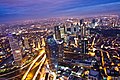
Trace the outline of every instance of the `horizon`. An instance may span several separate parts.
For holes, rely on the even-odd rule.
[[[86,17],[91,16],[100,15],[98,16],[105,15],[119,15],[120,13],[120,1],[116,0],[106,0],[102,1],[96,0],[95,1],[89,0],[83,1],[85,0],[77,0],[79,1],[69,0],[60,1],[54,0],[51,1],[47,0],[39,0],[35,1],[33,0],[29,1],[25,0],[11,0],[13,1],[5,0],[1,0],[0,3],[0,23],[14,22],[19,21],[29,20],[36,19],[42,19],[56,17],[67,17],[82,16]]]

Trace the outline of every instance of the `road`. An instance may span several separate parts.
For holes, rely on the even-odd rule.
[[[39,67],[38,66],[42,64],[43,64],[44,61],[46,57],[45,53],[45,49],[43,48],[40,52],[38,56],[32,61],[32,63],[28,69],[25,73],[22,78],[22,80],[27,80],[29,77],[30,80],[33,79],[34,76]]]
[[[111,72],[108,71],[113,71],[114,69],[114,72],[119,72],[120,75],[120,73],[119,68],[120,70],[119,65],[120,64],[118,61],[119,64],[116,65],[116,62],[112,61],[114,60],[118,60],[119,61],[120,60],[119,55],[116,51],[116,56],[112,56],[115,55],[113,53],[109,53],[109,51],[105,50],[102,49],[98,47],[94,48],[94,47],[95,43],[95,39],[94,37],[91,47],[93,51],[95,50],[93,49],[98,50],[100,51],[101,59],[100,63],[102,63],[100,67],[99,65],[101,71],[102,71],[103,69],[104,73],[100,72],[102,73],[102,76],[107,78],[107,80],[111,80],[111,78],[115,76],[115,75],[110,75]],[[114,58],[113,59],[113,57],[114,57]],[[115,58],[117,59],[114,59]],[[118,75],[116,75],[116,76],[117,76]]]
[[[44,49],[45,43],[44,39],[42,39],[42,46],[43,46],[41,51],[40,49],[39,55],[33,60],[31,65],[29,67],[25,73],[22,78],[22,80],[39,80],[43,79],[44,80],[46,75],[45,76],[46,72],[49,72],[50,74],[50,75],[54,76],[54,80],[56,79],[56,75],[54,73],[53,75],[53,71],[52,73],[49,69],[49,71],[45,71],[46,70],[46,66],[48,65],[46,58],[45,47]]]

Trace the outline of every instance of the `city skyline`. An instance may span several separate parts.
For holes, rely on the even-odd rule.
[[[13,1],[7,0],[1,0],[0,3],[0,23],[3,23],[13,21],[25,20],[34,19],[42,18],[57,17],[66,16],[64,17],[77,16],[91,16],[96,15],[115,14],[119,15],[120,11],[120,1],[118,0],[105,0],[103,1],[97,0],[91,1],[93,0],[77,0],[79,1],[71,0],[63,0],[59,1],[55,0],[50,1],[48,0],[35,0],[37,1],[31,0],[30,1],[24,0],[11,0]]]

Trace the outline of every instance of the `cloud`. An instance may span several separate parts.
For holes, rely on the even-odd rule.
[[[58,16],[74,16],[95,14],[106,13],[119,13],[120,9],[120,1],[116,0],[93,0],[95,1],[91,0],[0,0],[0,21],[2,22],[6,21],[26,19],[39,18],[53,17]]]
[[[95,13],[99,13],[97,14],[102,13],[113,13],[111,12],[115,13],[113,12],[119,12],[120,14],[120,2],[113,2],[115,3],[110,3],[104,4],[94,5],[88,6],[78,7],[72,8],[65,10],[64,9],[62,10],[57,11],[56,13],[66,14],[70,15],[71,14],[78,14],[76,15],[81,14],[88,14],[89,16],[89,13],[94,14]]]

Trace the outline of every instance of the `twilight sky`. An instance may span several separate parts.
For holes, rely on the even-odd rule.
[[[25,20],[32,19],[45,18],[52,17],[69,16],[88,16],[93,15],[110,14],[120,14],[120,0],[0,0],[0,23],[5,22],[14,21]]]

